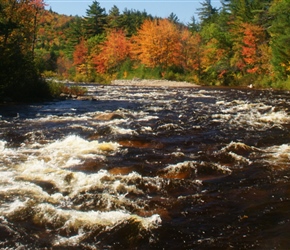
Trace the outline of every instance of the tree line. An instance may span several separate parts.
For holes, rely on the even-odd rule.
[[[68,68],[62,66],[63,72],[58,72],[71,79],[78,81],[90,81],[105,82],[115,78],[163,78],[171,80],[183,80],[208,85],[224,85],[228,86],[253,84],[259,87],[268,87],[285,88],[290,87],[288,81],[290,57],[289,34],[290,22],[288,15],[290,8],[290,3],[286,0],[221,0],[222,8],[214,8],[209,0],[204,0],[197,12],[199,21],[197,22],[193,15],[191,23],[186,24],[180,23],[178,17],[172,12],[168,18],[154,17],[146,12],[125,9],[122,13],[114,5],[107,14],[98,1],[94,1],[88,8],[85,16],[74,19],[69,25],[71,29],[67,36],[71,42],[70,52],[63,56],[63,60],[70,59],[70,64]]]
[[[221,8],[213,7],[210,0],[201,1],[201,7],[197,10],[198,22],[193,16],[191,22],[186,24],[180,22],[177,16],[173,12],[166,18],[154,17],[145,11],[132,10],[126,9],[122,12],[115,5],[107,12],[96,0],[91,4],[83,17],[59,15],[51,10],[45,10],[43,0],[3,0],[0,4],[0,56],[5,59],[0,61],[0,96],[8,89],[13,92],[15,83],[26,86],[39,82],[39,75],[88,82],[108,82],[116,78],[131,79],[135,77],[140,78],[162,78],[172,80],[184,80],[205,85],[213,85],[236,86],[253,84],[258,87],[290,88],[289,76],[290,72],[290,21],[289,16],[290,2],[286,0],[221,0]]]

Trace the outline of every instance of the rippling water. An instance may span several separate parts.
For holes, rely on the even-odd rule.
[[[289,176],[290,139],[289,92],[230,89],[184,88],[149,88],[117,86],[90,86],[89,93],[93,100],[69,100],[27,105],[0,106],[0,249],[288,249],[290,244],[290,185]]]

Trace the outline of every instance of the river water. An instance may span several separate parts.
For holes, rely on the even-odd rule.
[[[89,100],[68,100],[22,105],[0,105],[0,249],[289,249],[290,241],[290,139],[289,92],[244,89],[192,88],[153,88],[121,86],[89,86]]]

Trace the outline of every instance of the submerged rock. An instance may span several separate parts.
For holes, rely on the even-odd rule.
[[[121,119],[125,118],[121,115],[116,113],[103,113],[101,114],[100,114],[94,117],[95,119],[100,120],[106,121],[116,119]]]

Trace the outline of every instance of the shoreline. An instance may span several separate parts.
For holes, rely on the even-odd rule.
[[[174,81],[164,80],[146,79],[142,79],[134,78],[136,79],[128,80],[120,79],[111,81],[110,85],[123,86],[133,86],[152,87],[200,87],[202,86],[192,83],[191,83],[184,81]]]

